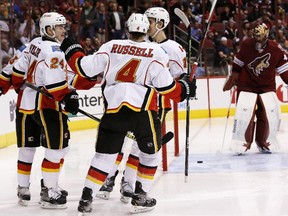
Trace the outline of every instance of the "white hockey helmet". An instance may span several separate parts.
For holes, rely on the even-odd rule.
[[[150,23],[146,15],[144,14],[136,13],[132,13],[128,19],[127,22],[128,31],[131,32],[135,32],[144,33],[146,34],[149,28]]]
[[[40,32],[41,36],[44,36],[55,39],[55,26],[58,25],[66,25],[66,18],[62,15],[58,13],[54,12],[46,12],[48,13],[44,13],[40,19],[39,24],[40,28]],[[54,33],[54,36],[49,36],[46,31],[46,27],[48,27],[49,25]]]
[[[148,18],[154,18],[156,19],[156,23],[160,21],[163,21],[163,27],[162,29],[166,28],[170,21],[169,12],[168,14],[167,10],[161,7],[153,7],[148,9],[145,11],[145,15],[146,14]]]

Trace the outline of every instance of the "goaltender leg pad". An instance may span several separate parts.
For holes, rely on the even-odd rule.
[[[246,139],[245,134],[248,127],[255,113],[255,108],[258,95],[254,93],[246,92],[241,91],[243,92],[240,92],[239,97],[237,103],[236,110],[233,127],[232,138],[234,140],[242,141],[243,143],[247,142]]]
[[[264,111],[265,109],[267,119],[268,121],[269,128],[267,142],[272,143],[277,143],[276,138],[276,134],[280,124],[281,114],[280,105],[277,97],[275,93],[276,92],[268,92],[266,93],[260,94],[260,97],[262,101],[263,107]]]

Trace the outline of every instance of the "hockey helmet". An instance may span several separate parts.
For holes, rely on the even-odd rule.
[[[136,13],[132,13],[128,19],[127,22],[128,31],[131,32],[135,32],[144,33],[146,34],[149,28],[150,23],[146,15],[144,14]]]
[[[145,15],[146,14],[148,18],[154,18],[156,19],[156,23],[160,21],[163,21],[163,27],[162,29],[166,28],[170,21],[169,12],[168,14],[167,10],[161,7],[153,7],[148,9],[145,11]]]
[[[268,40],[269,34],[269,29],[265,23],[261,23],[263,24],[259,24],[255,26],[254,30],[254,34],[253,36],[256,42],[256,49],[259,50],[264,48],[265,47]]]
[[[58,13],[54,12],[46,12],[48,13],[44,13],[40,19],[39,23],[40,29],[40,33],[42,37],[44,36],[55,39],[55,26],[58,25],[66,25],[66,18],[62,15]],[[46,31],[46,27],[48,27],[49,25],[54,33],[54,36],[49,36]]]

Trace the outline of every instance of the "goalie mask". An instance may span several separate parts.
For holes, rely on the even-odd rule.
[[[255,40],[255,48],[260,52],[262,52],[266,45],[268,40],[269,34],[269,30],[265,23],[264,25],[264,23],[257,25],[254,29],[254,34],[253,36]]]
[[[127,27],[129,32],[137,32],[146,34],[149,28],[149,21],[146,15],[144,14],[137,13],[133,13],[129,18],[127,21]]]
[[[40,33],[42,37],[47,37],[56,41],[60,43],[58,39],[56,37],[55,30],[55,26],[58,25],[66,25],[66,18],[62,15],[58,13],[54,12],[46,12],[48,13],[44,13],[40,19],[39,23],[40,29]],[[47,33],[46,28],[48,27],[50,26],[53,32],[53,36],[51,36]]]

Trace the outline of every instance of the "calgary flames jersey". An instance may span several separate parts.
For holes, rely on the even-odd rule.
[[[266,46],[262,52],[258,52],[255,48],[255,43],[253,38],[244,41],[240,50],[236,55],[234,59],[233,64],[232,72],[236,72],[239,73],[239,78],[237,82],[237,89],[241,91],[247,91],[257,93],[262,93],[270,91],[276,91],[275,75],[278,74],[280,75],[284,82],[287,82],[288,68],[288,61],[286,53],[275,41],[269,40]]]
[[[23,45],[15,52],[14,56],[10,59],[8,63],[2,70],[0,74],[0,87],[2,88],[3,92],[3,94],[7,93],[7,92],[11,86],[12,82],[11,83],[12,69],[14,64],[20,57],[27,46],[30,46],[28,45]],[[22,81],[23,83],[23,80]]]
[[[160,46],[165,50],[168,55],[169,60],[168,62],[168,66],[170,73],[174,79],[178,79],[180,75],[184,73],[187,73],[187,63],[186,52],[181,45],[174,41],[169,39],[166,40],[160,43]],[[171,109],[171,104],[169,99],[160,95],[158,104],[160,108],[166,108]]]
[[[158,44],[143,42],[136,42],[129,40],[113,40],[103,45],[94,55],[82,57],[84,53],[76,52],[69,61],[69,64],[73,70],[85,77],[95,77],[100,73],[104,72],[103,94],[107,113],[117,113],[122,106],[126,106],[135,111],[152,110],[157,110],[157,91],[163,94],[180,102],[181,88],[180,84],[176,83],[167,69],[168,56]]]
[[[68,87],[66,69],[66,64],[64,53],[60,49],[60,44],[49,40],[44,40],[40,37],[31,41],[29,48],[25,49],[23,54],[14,65],[12,76],[13,86],[18,80],[23,79],[39,88],[43,88],[52,95],[55,101],[43,95],[30,88],[24,86],[23,89],[22,97],[19,101],[19,108],[20,112],[33,113],[35,109],[37,110],[47,108],[58,110],[61,110],[59,103],[57,101],[61,101],[70,91]]]

